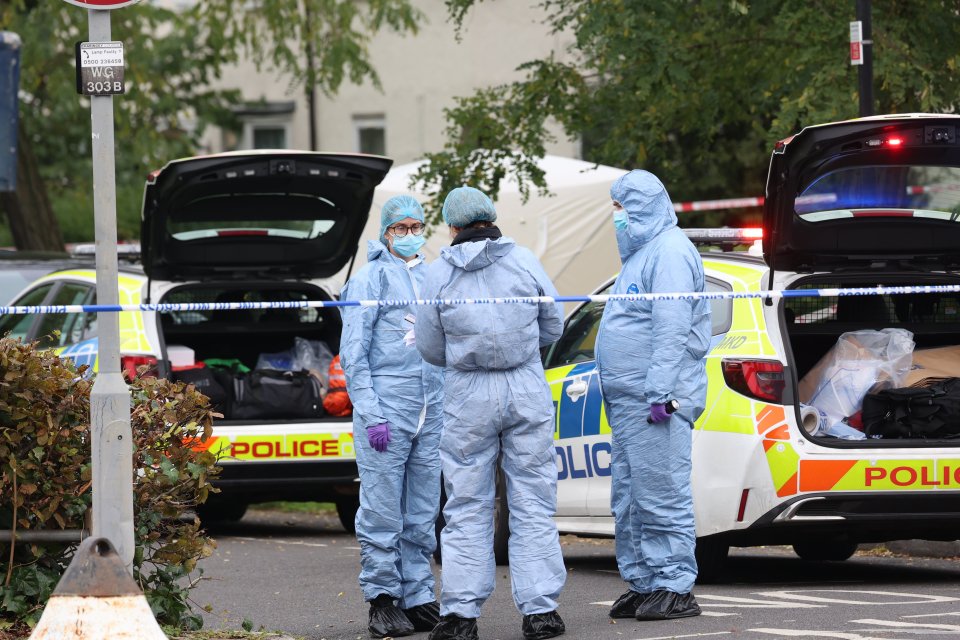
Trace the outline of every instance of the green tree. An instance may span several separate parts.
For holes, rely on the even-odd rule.
[[[221,65],[231,55],[222,42],[206,36],[202,25],[191,19],[189,13],[178,13],[147,2],[112,12],[112,37],[125,43],[127,94],[114,99],[119,236],[128,239],[138,237],[140,201],[146,174],[169,160],[192,152],[203,125],[228,118],[231,94],[210,89]],[[66,241],[92,240],[93,232],[89,100],[75,93],[74,42],[87,39],[87,11],[61,1],[13,0],[0,13],[0,28],[19,33],[23,41],[21,68],[21,160],[38,198],[20,212],[4,206],[6,215],[38,215],[36,203],[49,198]],[[16,238],[18,246],[24,247],[24,238]]]
[[[175,158],[193,154],[206,124],[235,125],[232,108],[239,100],[239,92],[214,90],[222,69],[245,55],[289,78],[292,85],[333,95],[345,80],[356,83],[369,79],[379,84],[367,51],[369,40],[381,29],[413,32],[422,16],[407,0],[369,0],[359,3],[348,0],[202,0],[177,11],[146,1],[112,12],[113,38],[125,42],[127,93],[115,100],[118,232],[121,239],[139,238],[139,217],[144,180],[148,172]],[[31,202],[19,207],[2,206],[8,216],[36,216],[43,196],[48,198],[66,241],[92,240],[92,181],[89,102],[75,93],[74,42],[87,38],[87,11],[58,0],[11,0],[0,4],[0,29],[19,33],[24,43],[21,76],[21,155],[28,168],[20,174],[30,176]],[[0,244],[8,244],[12,238],[0,226]]]
[[[854,18],[854,3],[799,0],[712,1],[674,0],[541,0],[547,25],[571,42],[565,51],[522,65],[527,77],[519,82],[488,88],[460,99],[448,112],[447,142],[416,177],[433,197],[432,220],[438,220],[437,197],[465,181],[496,194],[500,180],[511,174],[530,188],[546,188],[535,162],[551,139],[550,122],[558,123],[564,135],[583,140],[585,159],[615,166],[647,169],[661,176],[676,200],[761,194],[770,153],[774,142],[810,124],[858,116],[857,71],[848,61],[848,22]],[[874,81],[877,112],[952,111],[960,107],[960,24],[955,3],[877,0],[873,3]],[[483,0],[446,0],[450,15],[460,30],[467,12],[495,9],[479,6]],[[703,224],[702,220],[685,217],[685,225]]]

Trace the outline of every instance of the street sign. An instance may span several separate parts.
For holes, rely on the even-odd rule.
[[[77,42],[76,50],[77,92],[83,95],[94,96],[104,96],[120,94],[124,93],[124,67],[123,42]]]
[[[122,8],[139,2],[141,0],[64,0],[70,4],[88,9],[97,10],[109,10]]]
[[[854,21],[850,23],[850,55],[851,65],[864,65],[863,52],[863,36],[862,21]]]

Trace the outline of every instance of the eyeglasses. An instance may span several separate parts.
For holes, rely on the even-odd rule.
[[[394,237],[404,237],[409,232],[416,236],[422,235],[425,229],[425,225],[417,223],[409,226],[401,225],[392,226],[387,229]]]

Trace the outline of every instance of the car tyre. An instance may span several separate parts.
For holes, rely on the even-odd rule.
[[[793,548],[795,552],[801,559],[812,562],[835,561],[845,561],[854,555],[858,548],[858,543],[842,540],[821,540],[823,541],[799,542],[794,544]]]
[[[359,497],[338,500],[335,504],[339,520],[346,532],[352,535],[356,535],[356,526],[355,521],[357,512],[359,508]]]
[[[202,523],[206,526],[228,523],[234,523],[240,521],[246,513],[248,507],[248,503],[241,501],[230,501],[222,499],[215,499],[211,497],[204,503],[197,506],[196,512]]]
[[[700,584],[709,584],[719,582],[725,573],[726,562],[729,551],[729,543],[715,537],[703,537],[696,540],[695,556],[697,561],[698,571],[696,582]]]

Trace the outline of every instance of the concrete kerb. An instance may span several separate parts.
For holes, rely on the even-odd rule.
[[[960,558],[960,541],[931,541],[914,539],[888,542],[881,545],[892,553],[914,557],[947,558]]]

